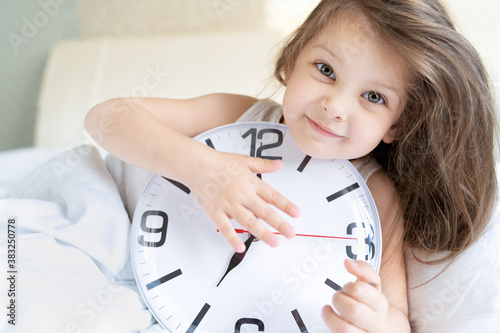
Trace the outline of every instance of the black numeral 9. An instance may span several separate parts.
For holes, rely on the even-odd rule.
[[[138,235],[138,241],[142,246],[151,247],[161,247],[165,243],[167,230],[168,221],[168,217],[166,213],[162,211],[145,211],[142,216],[141,220],[141,224],[140,226],[142,231],[149,234],[159,234],[159,241],[146,241],[144,235]],[[157,228],[152,228],[147,225],[148,219],[151,215],[160,217],[162,220],[161,226]]]

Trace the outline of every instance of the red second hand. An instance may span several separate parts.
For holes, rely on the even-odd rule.
[[[335,236],[321,235],[301,234],[297,234],[294,236],[308,237],[327,238],[335,239],[352,240],[357,240],[357,238],[351,237],[343,237]],[[249,233],[249,231],[248,230],[240,229],[236,229],[234,230],[238,233]],[[278,232],[274,232],[274,234],[280,235],[282,234]],[[216,232],[220,232],[218,228]]]

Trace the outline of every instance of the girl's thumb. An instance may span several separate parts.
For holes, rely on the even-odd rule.
[[[266,173],[275,171],[281,168],[282,166],[282,161],[280,160],[273,160],[261,158],[250,158],[250,162],[251,163],[247,164],[250,170],[255,173]]]

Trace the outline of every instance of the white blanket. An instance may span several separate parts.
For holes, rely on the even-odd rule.
[[[138,292],[129,262],[129,247],[130,217],[148,174],[111,157],[106,160],[113,177],[97,150],[89,146],[81,146],[58,155],[39,166],[27,164],[31,161],[42,161],[46,152],[20,151],[0,154],[0,233],[1,264],[6,275],[0,279],[0,291],[8,302],[15,300],[15,326],[8,323],[8,310],[4,305],[0,327],[0,332],[100,333],[153,332],[164,332],[154,321]],[[500,325],[500,249],[498,241],[500,234],[500,203],[488,229],[480,240],[463,254],[451,267],[423,286],[415,288],[438,274],[445,265],[429,266],[407,258],[407,270],[412,331],[425,333],[458,332],[498,332]],[[16,232],[15,297],[10,298],[5,295],[11,287],[7,272],[8,220],[14,218]],[[128,216],[124,206],[129,208]]]
[[[11,192],[0,200],[0,250],[3,268],[7,263],[7,231],[8,219],[15,219],[16,240],[15,287],[15,326],[4,319],[0,325],[0,332],[49,332],[53,333],[72,332],[134,332],[145,331],[152,323],[152,318],[136,288],[132,272],[128,266],[130,221],[125,210],[116,186],[97,150],[90,146],[81,146],[56,156],[33,171],[11,188]],[[3,276],[0,284],[3,295],[10,287],[10,282]],[[10,310],[4,308],[2,318]]]

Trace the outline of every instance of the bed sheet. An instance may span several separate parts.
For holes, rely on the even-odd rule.
[[[150,174],[126,164],[109,155],[103,155],[94,146],[85,145],[70,149],[48,149],[32,148],[0,153],[0,251],[2,263],[7,264],[8,220],[15,220],[16,236],[15,289],[15,327],[5,320],[0,323],[0,332],[142,332],[163,332],[147,309],[137,289],[129,259],[130,216]],[[430,266],[419,263],[408,254],[406,263],[409,288],[410,316],[413,332],[431,333],[450,332],[497,332],[500,325],[500,245],[500,205],[497,205],[493,218],[483,237],[438,276],[445,265]],[[9,290],[11,282],[3,277],[0,281],[1,292]]]
[[[93,146],[80,146],[60,153],[56,150],[25,150],[0,153],[0,162],[7,161],[11,164],[2,164],[2,176],[0,182],[3,191],[0,201],[0,250],[3,265],[7,263],[7,239],[15,239],[16,256],[14,266],[9,269],[9,280],[2,278],[0,284],[2,292],[10,289],[15,293],[8,297],[7,304],[14,300],[15,309],[6,311],[12,313],[13,325],[6,320],[1,320],[0,332],[140,332],[157,331],[151,315],[144,304],[136,287],[132,271],[128,265],[130,220],[125,210],[116,185],[98,151]],[[15,237],[8,238],[8,225],[14,225]]]
[[[11,187],[21,180],[24,176],[52,157],[62,152],[64,148],[43,148],[27,147],[0,152],[0,198],[6,197]]]

